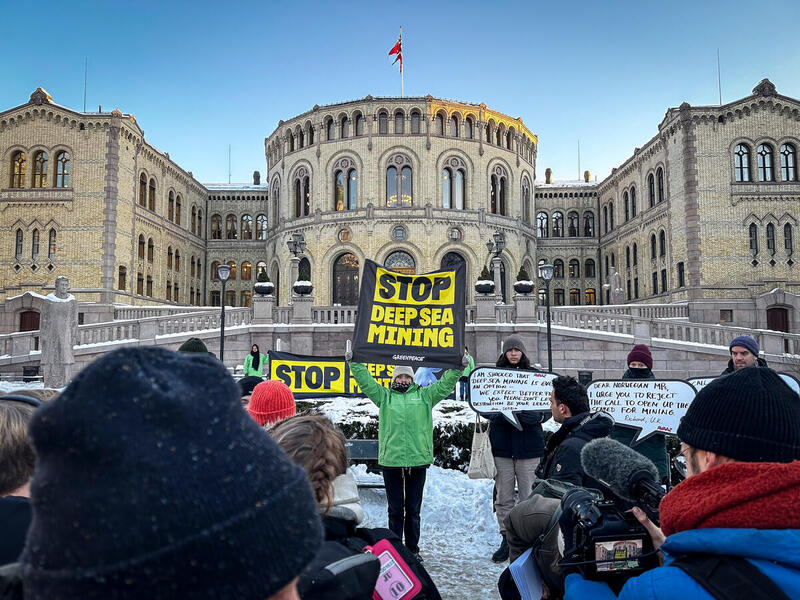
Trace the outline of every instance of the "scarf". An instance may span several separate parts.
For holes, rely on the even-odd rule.
[[[251,366],[254,370],[259,368],[260,360],[260,352],[258,351],[252,351],[250,354],[252,358]]]

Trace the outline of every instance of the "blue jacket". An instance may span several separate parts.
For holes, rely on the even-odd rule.
[[[684,554],[695,552],[741,556],[749,560],[780,587],[791,598],[800,598],[800,529],[775,530],[708,528],[683,531],[669,536],[661,547],[665,560],[665,566],[654,569],[628,581],[617,598],[604,582],[587,581],[577,574],[570,574],[566,579],[565,600],[589,599],[594,600],[604,600],[616,598],[623,600],[712,600],[711,596],[693,579],[679,568],[669,566],[672,561]]]

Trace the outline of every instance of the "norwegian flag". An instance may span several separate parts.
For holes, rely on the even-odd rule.
[[[400,70],[402,74],[403,69],[402,46],[402,33],[401,33],[396,43],[388,53],[389,56],[396,54],[397,56],[392,64],[394,64],[399,61],[400,63]]]

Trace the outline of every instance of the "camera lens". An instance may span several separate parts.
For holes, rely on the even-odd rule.
[[[595,523],[600,519],[601,512],[596,505],[594,496],[589,492],[582,488],[575,488],[570,490],[563,496],[561,503],[563,512],[573,515],[574,520]]]

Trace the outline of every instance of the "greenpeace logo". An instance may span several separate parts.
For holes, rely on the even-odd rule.
[[[393,360],[410,360],[420,362],[424,361],[424,357],[413,355],[401,355],[397,354],[392,357]]]

